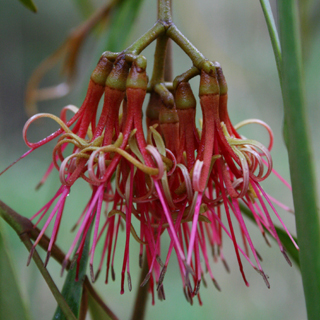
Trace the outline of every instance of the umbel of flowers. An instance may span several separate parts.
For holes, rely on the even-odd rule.
[[[30,118],[24,127],[23,137],[30,149],[27,154],[55,138],[59,138],[53,152],[53,161],[42,181],[43,182],[54,167],[59,171],[61,186],[50,200],[31,219],[37,219],[35,226],[47,215],[46,221],[30,253],[29,262],[37,245],[50,224],[54,224],[45,264],[49,262],[50,252],[57,238],[66,200],[75,181],[83,178],[91,189],[87,204],[76,223],[77,232],[63,263],[62,273],[70,259],[80,262],[86,237],[92,227],[93,235],[90,260],[90,274],[93,282],[106,263],[106,283],[110,275],[115,278],[114,260],[116,249],[122,251],[123,259],[121,270],[121,294],[126,277],[131,291],[130,260],[130,241],[138,241],[140,245],[139,263],[147,262],[148,270],[142,285],[148,285],[154,301],[156,290],[160,299],[165,299],[164,279],[173,251],[178,261],[183,290],[187,300],[191,303],[196,295],[201,303],[199,289],[206,271],[219,291],[210,260],[221,261],[228,268],[224,255],[223,237],[231,238],[244,282],[248,286],[242,264],[243,258],[260,273],[269,288],[269,283],[260,263],[258,254],[246,226],[240,207],[241,203],[249,208],[259,229],[266,239],[266,231],[277,241],[281,252],[290,264],[272,221],[267,205],[287,231],[269,197],[259,184],[272,173],[272,159],[270,154],[273,138],[270,128],[260,120],[249,120],[239,125],[255,122],[262,124],[270,133],[270,143],[267,148],[259,142],[242,137],[230,120],[227,107],[228,93],[226,81],[219,63],[208,61],[180,32],[172,22],[159,20],[154,27],[127,49],[120,53],[104,52],[91,76],[85,100],[79,109],[69,105],[62,109],[60,118],[50,114],[38,114]],[[164,64],[166,45],[169,38],[176,42],[192,60],[193,66],[170,82],[164,82]],[[39,142],[32,143],[27,140],[27,131],[31,123],[42,117],[48,117],[60,124],[60,129]],[[153,74],[149,82],[146,72],[147,60],[139,53],[157,38],[157,42]],[[196,125],[196,101],[188,80],[200,75],[199,95],[203,121],[199,129]],[[117,248],[117,242],[121,224],[125,225],[125,248]],[[94,266],[95,249],[99,241],[104,244],[99,264]],[[168,249],[161,242],[164,234],[168,234],[170,241]],[[142,107],[148,93],[150,97],[146,112]],[[68,110],[76,113],[69,121],[66,115]],[[241,241],[236,237],[235,224],[240,230]],[[98,112],[98,105],[103,98],[103,109]],[[143,130],[143,113],[148,128]],[[139,230],[132,225],[135,219],[139,225]]]

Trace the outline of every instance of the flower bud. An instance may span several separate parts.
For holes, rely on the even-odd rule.
[[[146,70],[146,66],[147,62],[145,57],[141,56],[138,56],[134,61],[132,64],[126,84],[127,89],[128,88],[135,88],[145,90],[147,90],[148,79],[147,77]]]
[[[199,95],[200,97],[204,95],[215,95],[220,93],[219,84],[216,71],[211,73],[210,75],[204,71],[202,69],[201,73],[200,82]]]
[[[196,100],[194,96],[189,83],[187,82],[180,82],[177,87],[176,91],[175,92],[175,98],[176,108],[181,110],[188,109],[195,109],[196,107]]]
[[[122,58],[118,59],[120,60],[115,61],[113,68],[106,80],[106,86],[110,88],[115,89],[122,91],[125,91],[126,87],[126,82],[128,74],[129,68],[129,64]]]
[[[104,86],[107,78],[111,71],[113,66],[113,63],[104,56],[102,55],[96,67],[92,73],[91,75],[91,79],[94,83],[99,85]]]

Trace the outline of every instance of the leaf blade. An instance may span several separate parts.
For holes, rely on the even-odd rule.
[[[124,49],[123,47],[127,39],[129,34],[128,30],[131,30],[132,25],[134,22],[141,6],[143,0],[124,0],[119,2],[116,6],[114,10],[113,16],[111,21],[109,34],[106,46],[107,50],[115,52],[120,51]]]
[[[320,272],[320,228],[318,199],[313,158],[311,147],[308,123],[306,112],[306,107],[305,86],[303,73],[301,40],[299,26],[298,6],[296,1],[292,0],[282,0],[278,2],[280,33],[280,40],[282,51],[282,79],[284,110],[284,116],[286,124],[286,133],[287,135],[286,144],[288,151],[291,178],[296,221],[297,234],[299,238],[301,270],[307,309],[308,319],[318,319],[320,312],[320,280],[319,276]]]
[[[36,6],[32,0],[19,0],[23,5],[31,11],[35,13],[38,11]]]
[[[80,262],[79,271],[79,280],[75,281],[76,277],[77,265],[73,268],[69,270],[61,293],[64,298],[75,316],[78,318],[80,310],[83,289],[83,285],[85,278],[88,261],[90,242],[91,227],[87,234],[82,255]],[[66,318],[60,307],[58,306],[54,315],[53,320],[65,320]],[[80,238],[79,245],[81,241]]]

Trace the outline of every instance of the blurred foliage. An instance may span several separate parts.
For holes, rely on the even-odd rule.
[[[120,0],[116,6],[115,11],[116,11],[111,20],[109,35],[106,47],[108,50],[113,52],[122,51],[124,48],[124,44],[130,34],[130,31],[140,9],[143,0]]]

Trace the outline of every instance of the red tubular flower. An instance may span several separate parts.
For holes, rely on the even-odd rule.
[[[45,265],[48,261],[52,248],[57,238],[66,200],[72,186],[80,177],[88,183],[92,191],[89,199],[74,228],[79,227],[63,263],[62,272],[73,254],[73,261],[80,261],[85,241],[91,227],[93,231],[90,261],[90,273],[93,282],[97,278],[106,259],[106,284],[111,270],[111,277],[115,279],[114,260],[121,223],[125,222],[125,242],[121,275],[121,294],[124,293],[124,282],[127,274],[128,286],[131,291],[130,258],[130,242],[132,237],[140,243],[139,264],[144,258],[148,265],[148,272],[142,285],[149,285],[153,303],[156,289],[160,299],[165,299],[164,280],[172,253],[176,252],[184,293],[189,303],[196,295],[201,305],[199,290],[206,268],[215,286],[220,291],[210,263],[209,245],[213,253],[213,261],[221,260],[228,269],[223,253],[223,233],[232,239],[242,278],[249,286],[243,271],[241,255],[262,275],[267,285],[268,281],[261,267],[258,255],[248,231],[240,209],[241,201],[251,210],[257,225],[266,239],[265,230],[278,242],[281,251],[289,261],[277,234],[266,205],[266,200],[294,243],[268,196],[259,184],[272,172],[272,160],[270,154],[273,139],[271,129],[261,121],[250,120],[233,127],[227,108],[227,85],[220,66],[206,61],[200,75],[200,87],[199,92],[203,121],[201,131],[195,126],[196,101],[187,79],[193,71],[176,78],[171,93],[164,83],[158,83],[152,88],[146,115],[148,129],[146,136],[142,124],[143,105],[148,89],[145,57],[122,54],[108,61],[109,53],[104,53],[90,79],[87,95],[80,109],[70,106],[63,108],[60,118],[47,114],[38,114],[27,121],[23,133],[24,138],[31,151],[60,136],[53,152],[53,163],[49,168],[42,182],[54,167],[58,168],[61,185],[53,198],[30,219],[39,217],[36,226],[53,207],[30,253],[29,262],[36,246],[51,222],[55,220]],[[28,128],[33,121],[42,117],[53,118],[62,127],[51,135],[36,143],[30,143],[26,137]],[[253,121],[262,124],[270,133],[270,144],[268,148],[256,141],[244,138],[237,132],[237,128]],[[94,270],[94,260],[96,248],[100,240],[103,247],[96,274]],[[166,231],[171,239],[164,257],[161,241]],[[239,224],[243,245],[239,243],[234,230],[235,221]],[[96,121],[98,104],[104,92],[104,100],[102,110]],[[65,119],[67,110],[77,112],[70,120]],[[72,153],[65,156],[67,144],[73,144]],[[134,220],[138,221],[140,229],[138,235],[133,225]],[[101,211],[106,208],[106,219],[102,222]],[[222,222],[224,213],[227,219],[227,226]]]

